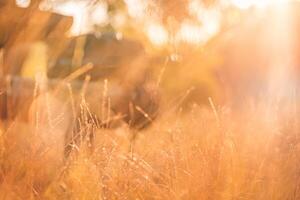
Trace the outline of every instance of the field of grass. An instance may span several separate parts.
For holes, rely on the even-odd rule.
[[[68,158],[63,158],[56,142],[52,147],[55,149],[37,148],[41,141],[33,138],[41,135],[33,135],[24,127],[16,121],[13,126],[17,126],[17,134],[10,134],[2,130],[0,143],[1,163],[0,174],[0,199],[212,199],[283,200],[296,200],[300,198],[300,146],[299,139],[300,121],[295,109],[282,108],[277,105],[257,104],[250,104],[236,112],[225,106],[221,107],[216,105],[211,100],[211,106],[203,107],[194,104],[192,111],[182,113],[180,108],[169,109],[163,112],[153,123],[151,127],[141,131],[134,131],[125,126],[113,129],[94,129],[88,124],[83,128],[86,132],[95,134],[92,141],[84,137],[80,145],[74,145]],[[29,137],[29,144],[24,144],[25,137]]]
[[[300,71],[299,64],[300,2],[292,0],[262,3],[256,0],[189,0],[136,1],[122,0],[81,1],[53,0],[49,1],[33,0],[22,1],[0,0],[0,200],[150,200],[300,200],[300,111],[299,96]],[[107,19],[103,23],[98,17]]]

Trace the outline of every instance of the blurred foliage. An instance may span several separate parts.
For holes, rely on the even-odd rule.
[[[141,44],[145,49],[150,59],[145,65],[149,66],[155,79],[160,82],[162,92],[169,100],[178,98],[178,95],[182,94],[193,88],[192,91],[185,100],[188,105],[195,103],[208,103],[208,97],[212,97],[221,100],[216,94],[219,94],[218,81],[215,76],[217,67],[220,63],[220,60],[215,52],[211,51],[211,42],[216,36],[209,37],[205,43],[198,44],[196,40],[194,44],[183,41],[177,41],[176,35],[180,30],[181,24],[189,20],[201,28],[205,23],[197,21],[197,17],[190,13],[189,9],[189,5],[192,1],[179,0],[171,1],[160,0],[158,1],[131,1],[137,4],[135,9],[142,9],[143,16],[134,16],[130,13],[129,0],[99,0],[85,1],[79,0],[75,1],[59,0],[33,0],[28,8],[22,9],[28,17],[28,21],[33,21],[33,18],[37,19],[40,15],[35,15],[39,4],[42,3],[50,12],[55,11],[56,7],[68,2],[86,2],[86,8],[89,13],[87,21],[91,20],[93,9],[100,4],[106,5],[107,22],[99,24],[93,24],[93,34],[100,38],[107,33],[114,35],[120,40],[131,40]],[[39,64],[37,57],[50,59],[48,62],[48,69],[59,60],[59,55],[70,50],[62,50],[68,48],[69,39],[62,39],[68,42],[58,40],[64,30],[60,29],[56,34],[50,34],[51,37],[36,37],[32,40],[26,39],[24,35],[18,44],[25,45],[23,41],[37,43],[26,49],[34,49],[42,39],[48,46],[47,51],[39,51],[40,55],[29,55],[23,62],[22,66],[37,65],[43,68],[45,64]],[[147,35],[147,27],[149,23],[162,24],[169,36],[168,41],[162,45],[157,45],[153,44]],[[203,0],[194,2],[204,10],[199,10],[199,14],[206,10],[216,12],[220,6],[220,2],[216,0]],[[67,62],[57,70],[53,70],[59,76],[60,72],[70,72],[69,68],[74,64],[72,60],[75,54],[75,48],[71,48],[73,50],[65,55],[64,63]],[[218,26],[224,28],[224,19],[228,25],[233,17],[226,18],[229,14],[225,11],[221,11],[224,17]],[[44,70],[30,69],[23,69],[22,71],[28,77],[34,77],[33,73]],[[28,26],[32,31],[31,35],[34,35],[34,30],[38,36],[41,32],[36,31],[38,26],[45,22],[41,22],[33,26]],[[13,20],[18,21],[18,17],[12,15],[8,16]],[[86,51],[92,51],[87,48],[83,43],[82,48]],[[47,24],[43,26],[49,29],[54,28]],[[37,51],[32,50],[26,50],[30,54]],[[25,25],[20,31],[27,30]],[[4,31],[0,31],[0,38]],[[102,67],[95,69],[102,71]],[[56,76],[52,70],[52,77]],[[54,29],[47,32],[55,32]],[[188,32],[184,34],[196,34]],[[40,12],[49,12],[47,11],[37,11]],[[141,8],[138,6],[146,6]],[[95,70],[95,74],[99,74]],[[30,76],[29,72],[33,72]]]

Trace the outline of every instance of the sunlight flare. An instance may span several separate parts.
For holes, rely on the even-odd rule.
[[[64,15],[71,16],[73,17],[73,24],[71,28],[71,35],[78,35],[88,33],[93,31],[93,26],[96,25],[102,25],[107,23],[109,19],[108,20],[108,16],[107,9],[108,9],[107,4],[103,3],[102,2],[92,6],[89,6],[88,2],[82,1],[76,2],[72,1],[68,1],[61,4],[57,4],[53,9],[54,11]]]
[[[16,4],[17,6],[22,8],[26,8],[30,5],[31,1],[32,0],[16,0]]]
[[[145,12],[147,8],[147,1],[143,0],[125,0],[126,6],[127,4],[128,11],[130,16],[138,18],[144,17],[145,16]]]
[[[286,2],[288,2],[288,0],[231,0],[231,2],[232,4],[240,9],[247,9],[253,7],[259,8],[263,8],[269,5],[274,4]]]
[[[160,25],[162,24],[154,23],[152,23],[148,25],[146,29],[146,32],[149,39],[152,43],[158,46],[161,46],[167,44],[168,40],[168,33],[164,26]]]

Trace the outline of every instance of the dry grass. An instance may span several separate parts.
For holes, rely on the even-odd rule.
[[[285,65],[295,58],[280,59],[286,55],[281,53],[289,47],[290,36],[283,37],[279,34],[271,37],[270,42],[251,42],[265,40],[269,33],[281,33],[280,26],[273,27],[272,22],[265,31],[256,34],[257,28],[245,29],[242,25],[233,35],[233,39],[225,49],[233,54],[215,55],[204,48],[189,48],[184,46],[170,45],[169,49],[179,50],[179,61],[167,63],[161,60],[166,52],[154,51],[153,54],[163,54],[149,63],[156,67],[159,72],[157,83],[163,90],[165,99],[177,97],[180,92],[188,90],[169,106],[163,105],[158,119],[154,120],[139,106],[134,107],[152,123],[149,128],[137,131],[118,121],[114,127],[107,123],[101,125],[92,117],[93,112],[103,122],[124,116],[114,116],[113,110],[106,109],[115,103],[109,97],[110,82],[105,81],[103,87],[98,85],[89,92],[87,86],[92,78],[87,75],[80,94],[68,83],[93,68],[90,64],[71,74],[54,87],[52,93],[47,90],[47,86],[20,84],[15,89],[20,106],[16,107],[13,102],[5,102],[7,107],[18,115],[14,121],[0,121],[0,200],[47,199],[77,200],[86,199],[112,200],[116,199],[139,200],[148,200],[152,199],[173,200],[296,200],[300,199],[300,128],[299,109],[293,101],[276,103],[273,97],[270,101],[253,103],[245,102],[244,95],[251,94],[253,82],[255,86],[253,93],[258,92],[267,80],[267,70],[260,67],[279,56],[280,64]],[[0,22],[0,26],[4,31],[2,40],[4,50],[0,50],[0,96],[6,91],[3,75],[10,71],[19,71],[32,79],[36,73],[47,69],[46,55],[38,50],[39,41],[44,41],[55,58],[62,53],[67,46],[69,38],[62,37],[70,27],[73,20],[64,17],[52,30],[48,22],[52,22],[52,13],[37,10],[33,7],[30,11],[5,5],[1,10],[5,15]],[[110,45],[89,50],[86,54],[92,57],[103,54],[113,55],[110,59],[119,59],[114,54],[117,49],[125,58],[119,62],[126,67],[119,71],[116,80],[122,79],[124,97],[149,71],[143,68],[148,66],[148,56],[141,55],[128,58],[127,52],[132,55],[130,46],[119,45],[116,41],[113,49]],[[228,68],[224,68],[229,77],[234,77],[227,86],[225,81],[220,88],[213,74],[215,67],[223,61],[223,57],[228,59]],[[81,66],[83,59],[83,40],[79,39],[72,59],[72,65]],[[207,106],[191,105],[192,97],[188,104],[189,112],[179,107],[193,94],[195,99],[207,101]],[[238,103],[240,107],[220,106],[213,101],[219,97],[230,96],[227,101],[234,105]],[[174,2],[162,4],[167,16],[178,11],[171,8]],[[131,38],[145,38],[140,35],[140,30],[131,30],[132,22],[128,21]],[[76,121],[79,128],[76,133],[71,133],[70,128],[77,115],[81,115]],[[28,52],[33,53],[31,60],[22,65],[21,58]],[[117,98],[117,107],[128,107],[128,101]],[[286,79],[274,86],[274,93],[281,89],[288,89],[290,85],[279,87]],[[249,55],[248,43],[255,46],[254,55]],[[69,144],[65,140],[75,135],[77,142]],[[132,49],[140,49],[140,44],[132,44]],[[131,60],[133,70],[129,71],[127,65]],[[181,18],[184,13],[178,12],[174,17]],[[36,65],[44,69],[41,70],[30,69]],[[84,100],[83,95],[89,93],[91,97]],[[19,91],[27,94],[28,98],[18,94]],[[268,24],[258,18],[258,24]],[[222,38],[211,43],[223,43]],[[243,90],[236,97],[234,91]],[[68,156],[64,155],[66,149],[70,149]],[[244,44],[244,37],[235,37],[236,35],[247,36]],[[146,41],[138,41],[146,44],[150,46]],[[232,93],[225,90],[232,89]]]
[[[287,109],[283,114],[283,109],[262,105],[250,106],[240,112],[232,112],[227,107],[213,109],[196,106],[188,113],[182,113],[176,110],[164,114],[148,129],[136,133],[125,126],[114,129],[98,129],[93,131],[95,136],[92,142],[85,139],[80,145],[74,147],[68,159],[64,160],[62,165],[58,160],[62,157],[57,152],[46,154],[42,151],[33,153],[34,145],[38,145],[40,141],[36,141],[31,137],[30,146],[21,146],[17,141],[24,141],[13,137],[7,132],[1,132],[1,171],[0,199],[221,199],[242,199],[269,200],[300,199],[299,136],[299,120],[296,114]],[[14,144],[22,153],[20,154],[7,154]],[[26,138],[26,129],[19,126],[18,130]],[[32,149],[26,149],[26,155],[24,147]],[[136,137],[132,140],[134,133]]]

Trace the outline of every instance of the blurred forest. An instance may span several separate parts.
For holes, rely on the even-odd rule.
[[[88,62],[96,62],[97,51],[101,51],[102,45],[100,41],[98,46],[88,47],[86,43],[93,43],[92,34],[97,38],[114,37],[118,40],[130,40],[140,44],[148,57],[147,67],[157,79],[166,98],[173,99],[186,92],[191,91],[185,100],[187,107],[193,103],[202,104],[208,104],[207,97],[211,97],[217,102],[222,103],[230,101],[229,96],[245,96],[244,91],[254,91],[249,96],[258,96],[254,93],[265,93],[256,88],[255,84],[259,84],[263,87],[270,87],[266,84],[262,84],[266,77],[272,61],[271,53],[264,55],[258,51],[269,51],[274,40],[282,40],[284,44],[278,44],[278,53],[274,53],[273,57],[278,57],[282,45],[288,48],[289,39],[293,36],[269,33],[264,24],[270,26],[285,23],[287,27],[278,27],[278,33],[283,29],[289,29],[289,24],[278,20],[277,13],[282,12],[289,13],[295,21],[299,21],[297,16],[299,6],[297,2],[289,2],[285,11],[280,11],[268,1],[263,2],[257,1],[219,0],[192,0],[188,1],[178,0],[174,1],[100,0],[85,1],[49,0],[42,1],[38,0],[6,0],[1,2],[1,20],[0,24],[1,28],[0,37],[1,45],[4,49],[4,66],[10,66],[2,73],[8,73],[9,69],[13,73],[19,72],[24,76],[34,77],[35,71],[46,71],[52,78],[69,74],[77,67]],[[99,63],[90,75],[96,77],[104,71]],[[109,64],[119,57],[115,55],[105,59]],[[250,52],[258,52],[253,57],[245,58]],[[260,44],[254,45],[257,38],[263,40]],[[263,37],[269,36],[275,38],[269,41]],[[236,87],[235,81],[239,83],[240,88]],[[32,68],[38,64],[40,69]],[[250,85],[248,79],[254,80]],[[257,63],[250,62],[257,59]],[[22,70],[16,68],[24,66]],[[266,47],[261,47],[263,42]],[[256,39],[254,34],[258,34]]]
[[[102,82],[108,78],[116,87],[113,91],[123,91],[124,99],[136,98],[128,94],[141,93],[152,95],[150,91],[156,91],[151,103],[141,99],[137,100],[147,108],[148,103],[158,105],[158,100],[160,109],[171,107],[175,104],[184,110],[188,110],[196,105],[210,105],[209,98],[219,106],[229,105],[231,109],[239,109],[248,103],[264,102],[273,103],[290,101],[298,98],[299,68],[299,42],[298,36],[300,21],[298,1],[275,1],[203,0],[177,1],[125,0],[95,0],[89,1],[79,0],[75,1],[59,0],[6,0],[1,2],[0,30],[2,91],[5,91],[9,77],[35,80],[38,75],[54,81],[65,79],[84,66],[92,64],[93,68],[86,71],[76,77],[82,84],[87,77],[93,82]],[[2,111],[3,115],[15,116],[24,105],[17,99],[27,98],[25,91],[15,96],[13,94],[10,106],[2,99],[3,108],[7,107],[14,111]],[[31,94],[34,88],[34,83],[22,90],[22,82],[14,81],[13,93],[31,88],[27,94]],[[119,102],[114,104],[124,105]],[[130,112],[128,107],[125,112]],[[138,89],[139,85],[144,89]]]
[[[34,78],[36,71],[42,71],[47,72],[52,78],[65,76],[81,65],[90,62],[96,63],[97,53],[101,54],[101,41],[93,47],[88,47],[86,43],[93,43],[92,34],[97,38],[114,37],[118,40],[130,40],[140,44],[145,51],[148,58],[147,64],[149,69],[160,85],[163,93],[168,100],[179,98],[187,92],[191,92],[185,100],[187,106],[193,103],[202,104],[208,104],[207,97],[213,97],[217,101],[222,101],[216,69],[220,66],[221,58],[216,51],[215,39],[225,30],[235,25],[242,18],[242,14],[236,6],[222,1],[137,1],[133,0],[85,1],[80,0],[76,1],[51,0],[43,1],[38,0],[32,1],[20,0],[15,3],[13,0],[6,0],[1,3],[1,17],[0,25],[1,29],[0,36],[1,45],[4,49],[4,74],[11,74]],[[92,77],[99,76],[104,71],[100,64],[90,73]],[[109,64],[119,56],[115,55],[105,59]],[[87,55],[80,58],[80,47]],[[40,66],[36,70],[34,66]]]

